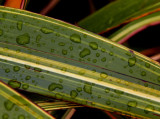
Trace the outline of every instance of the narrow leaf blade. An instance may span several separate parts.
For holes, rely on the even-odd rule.
[[[158,0],[147,0],[143,1],[137,0],[117,0],[107,5],[99,10],[93,14],[80,21],[78,24],[79,26],[95,33],[102,33],[106,31],[116,27],[122,24],[122,23],[129,22],[135,20],[152,13],[160,10],[159,8],[160,6],[160,1]]]
[[[41,119],[54,119],[53,117],[49,115],[44,111],[34,104],[18,93],[12,89],[8,87],[8,86],[1,82],[0,83],[0,97],[1,101],[0,108],[1,111],[0,116],[1,117],[4,119],[9,118],[24,118]]]
[[[156,12],[152,14],[147,16],[134,21],[128,24],[122,28],[120,29],[116,32],[110,36],[109,37],[112,41],[122,43],[124,42],[134,35],[142,30],[143,30],[148,27],[154,25],[160,24],[159,19],[160,21],[160,12]]]

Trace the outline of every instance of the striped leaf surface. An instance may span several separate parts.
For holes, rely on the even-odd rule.
[[[142,30],[143,30],[148,27],[154,25],[160,24],[160,12],[156,12],[152,14],[139,19],[132,22],[128,24],[113,34],[109,37],[111,40],[117,42],[122,43],[124,42],[131,37]]]
[[[4,84],[5,83],[0,82],[0,101],[1,99],[0,106],[0,111],[1,111],[0,115],[1,119],[54,119],[53,117],[49,115],[44,111],[37,106],[21,95],[11,88]]]
[[[150,117],[159,118],[159,102],[160,90],[159,86],[160,76],[160,67],[158,63],[136,52],[102,37],[61,21],[25,11],[11,8],[0,7],[0,74],[0,78],[10,86],[16,88],[53,97],[64,100],[74,102],[88,106],[106,110],[111,110],[135,116],[148,118]]]
[[[79,22],[78,23],[79,26],[95,33],[103,33],[116,27],[120,25],[120,24],[127,23],[134,20],[138,19],[144,16],[146,16],[150,14],[160,10],[160,0],[122,0],[116,0],[105,6],[91,15],[83,19]]]

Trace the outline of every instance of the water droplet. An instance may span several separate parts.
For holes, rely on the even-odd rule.
[[[102,78],[98,78],[98,81],[102,81],[103,79]]]
[[[70,40],[73,42],[77,43],[81,43],[81,39],[80,35],[76,34],[72,34],[70,37]]]
[[[40,29],[41,32],[45,34],[49,34],[53,32],[53,30],[43,27]]]
[[[51,52],[54,52],[54,49],[51,49]]]
[[[20,109],[17,107],[16,106],[15,111],[18,111]]]
[[[60,84],[55,83],[51,83],[48,87],[49,92],[50,91],[54,91],[57,87],[59,89],[63,89],[63,86]]]
[[[9,119],[9,115],[6,113],[5,112],[2,116],[2,119]]]
[[[106,88],[105,91],[105,93],[109,93],[110,92],[110,88]]]
[[[146,76],[146,72],[144,71],[142,71],[141,74],[141,76]]]
[[[17,72],[20,70],[20,67],[18,66],[14,66],[13,69],[16,73]]]
[[[70,93],[71,98],[76,98],[78,94],[76,91],[77,90],[72,90]]]
[[[1,28],[0,30],[0,36],[4,35],[3,34],[3,30]]]
[[[98,48],[98,44],[95,42],[90,42],[89,44],[90,48],[94,49],[92,50],[97,50]]]
[[[107,61],[106,60],[106,58],[104,57],[100,60],[103,62]]]
[[[61,71],[65,72],[66,70],[67,72],[67,68],[66,67],[62,67]]]
[[[73,50],[73,46],[71,46],[69,48],[71,52]]]
[[[61,42],[57,45],[61,46],[65,46],[65,43]]]
[[[41,38],[41,35],[37,35],[36,38],[36,43],[40,43],[39,42]]]
[[[26,75],[25,80],[30,80],[31,78],[31,76],[27,76]]]
[[[28,33],[27,33],[17,36],[16,40],[17,44],[21,45],[25,45],[30,43],[30,37]]]
[[[8,67],[6,70],[5,68],[5,73],[9,73],[10,71],[10,69]]]
[[[42,72],[42,69],[36,67],[35,66],[34,71],[38,72]]]
[[[91,102],[91,105],[94,106],[95,106],[95,102]]]
[[[13,88],[20,88],[21,84],[21,83],[15,80],[10,80],[9,82],[8,80],[8,85],[12,87]]]
[[[130,107],[136,107],[137,106],[137,102],[135,101],[129,101],[127,105]]]
[[[114,56],[112,55],[115,53],[111,52],[109,54],[110,56]]]
[[[24,65],[26,69],[30,69],[30,66],[26,65]]]
[[[22,30],[22,29],[23,22],[22,21],[18,21],[17,24],[17,28],[18,30]]]
[[[81,87],[77,87],[76,89],[79,93],[80,91],[81,93],[82,89]]]
[[[148,68],[150,68],[150,64],[149,63],[145,63],[145,66]]]
[[[97,59],[93,59],[92,62],[95,63],[97,62]]]
[[[19,114],[18,119],[25,119],[25,116],[24,115],[20,115]]]
[[[107,50],[104,48],[102,48],[101,51],[104,52]]]
[[[100,77],[103,78],[107,78],[108,76],[108,74],[104,72],[102,72],[101,74],[100,72]]]
[[[148,112],[155,110],[154,106],[151,105],[147,105],[145,108],[144,112],[146,113],[150,113]]]
[[[96,53],[96,57],[99,57],[101,55],[98,53]]]
[[[35,83],[35,80],[32,80],[32,83]]]
[[[22,87],[25,91],[26,90],[29,88],[29,85],[27,84],[23,84]]]
[[[15,104],[9,100],[7,100],[4,102],[4,106],[7,111],[11,111],[13,108]]]
[[[85,74],[85,70],[80,70],[78,73],[78,74],[83,75]]]
[[[106,102],[106,105],[110,105],[111,103],[110,99],[109,101],[108,99]]]
[[[89,49],[85,48],[80,52],[79,56],[82,58],[87,57],[85,56],[90,55],[91,51]]]
[[[128,65],[131,67],[135,65],[136,63],[136,57],[131,57],[133,58],[129,58],[128,61]]]
[[[92,85],[90,84],[85,84],[83,88],[84,92],[89,93],[87,94],[92,94]]]
[[[86,60],[91,61],[91,59],[89,58]]]
[[[65,55],[67,55],[67,50],[62,50],[62,54]]]

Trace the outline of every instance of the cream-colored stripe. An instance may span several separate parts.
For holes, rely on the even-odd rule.
[[[148,23],[154,22],[155,21],[160,20],[160,16],[157,16],[155,17],[141,21],[141,22],[134,24],[136,25],[132,25],[132,26],[127,28],[120,33],[113,37],[112,40],[112,41],[116,41],[120,38],[121,38],[127,34],[138,28],[139,28],[144,25]]]
[[[93,78],[97,80],[99,77],[100,79],[100,73],[98,72],[93,72],[93,71],[78,67],[70,65],[65,63],[52,60],[37,56],[29,54],[28,54],[21,52],[16,52],[16,51],[5,48],[1,48],[0,46],[0,53],[4,53],[10,55],[11,57],[14,53],[14,57],[15,56],[21,59],[31,60],[40,62],[41,64],[47,66],[52,67],[52,65],[55,67],[61,67],[61,68],[65,67],[71,71],[72,72],[74,72],[78,74],[79,72],[84,71],[86,75],[90,76],[90,78]],[[117,82],[121,82],[121,84],[126,85],[126,84],[131,85],[129,86],[136,89],[134,90],[139,90],[140,88],[140,90],[149,92],[153,94],[159,95],[160,93],[160,91],[153,89],[149,88],[130,82],[110,76],[107,76],[107,79],[112,79],[112,81]],[[61,71],[62,73],[65,71]],[[45,74],[48,75],[50,74]]]
[[[112,88],[112,89],[116,89],[130,94],[138,96],[143,98],[152,100],[158,102],[160,102],[160,98],[147,94],[142,93],[137,91],[135,91],[128,89],[118,86],[104,82],[102,82],[95,80],[94,79],[82,76],[68,72],[63,72],[63,74],[61,70],[49,67],[34,63],[18,59],[9,57],[7,56],[0,55],[0,59],[2,59],[14,62],[21,64],[26,65],[26,64],[30,66],[40,68],[44,70],[56,73],[62,75],[74,78],[92,83],[94,83],[98,85],[106,87],[106,86]]]
[[[24,105],[24,104],[18,100],[11,96],[7,93],[2,90],[0,90],[0,95],[4,96],[6,98],[16,104],[24,110],[30,113],[30,114],[36,118],[41,119],[45,119],[39,114],[38,114],[34,111],[28,107],[22,105]],[[35,106],[31,103],[29,102],[25,99],[23,99],[27,101],[27,103],[31,104],[33,106],[37,109],[43,113],[45,112],[42,112],[42,110],[35,105]],[[47,116],[51,119],[53,119],[55,118],[49,115],[45,115]],[[0,85],[4,87],[7,87],[2,83],[0,81]],[[14,94],[15,92],[18,96],[22,96],[18,94],[18,93],[14,91]],[[12,91],[13,93],[13,90],[9,90]]]

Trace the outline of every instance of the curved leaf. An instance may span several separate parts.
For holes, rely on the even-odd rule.
[[[122,43],[124,42],[131,37],[140,31],[148,27],[148,26],[157,25],[155,24],[160,24],[160,12],[155,12],[157,13],[154,13],[145,17],[141,18],[130,23],[125,26],[121,29],[116,32],[109,37],[112,41]]]
[[[0,83],[0,100],[1,98],[0,109],[1,111],[0,116],[2,119],[6,119],[10,118],[15,119],[13,118],[23,119],[27,118],[38,119],[54,119],[53,117],[49,115],[44,111],[34,104],[18,93],[1,82]]]
[[[19,10],[8,8],[0,7],[0,18],[1,22],[0,31],[0,70],[1,74],[0,77],[3,81],[8,83],[11,87],[50,96],[55,98],[74,102],[88,106],[94,107],[106,110],[110,110],[119,111],[126,114],[130,114],[134,116],[159,118],[159,97],[160,93],[159,88],[160,67],[159,63],[155,62],[148,58],[140,54],[125,47],[110,41],[102,37],[61,21],[42,16],[21,10]]]
[[[95,33],[102,33],[109,30],[114,28],[122,24],[122,23],[126,23],[142,17],[152,13],[160,10],[159,8],[160,6],[160,1],[158,0],[144,0],[146,1],[140,0],[117,0],[107,5],[99,10],[93,14],[80,21],[78,24],[79,26]]]

